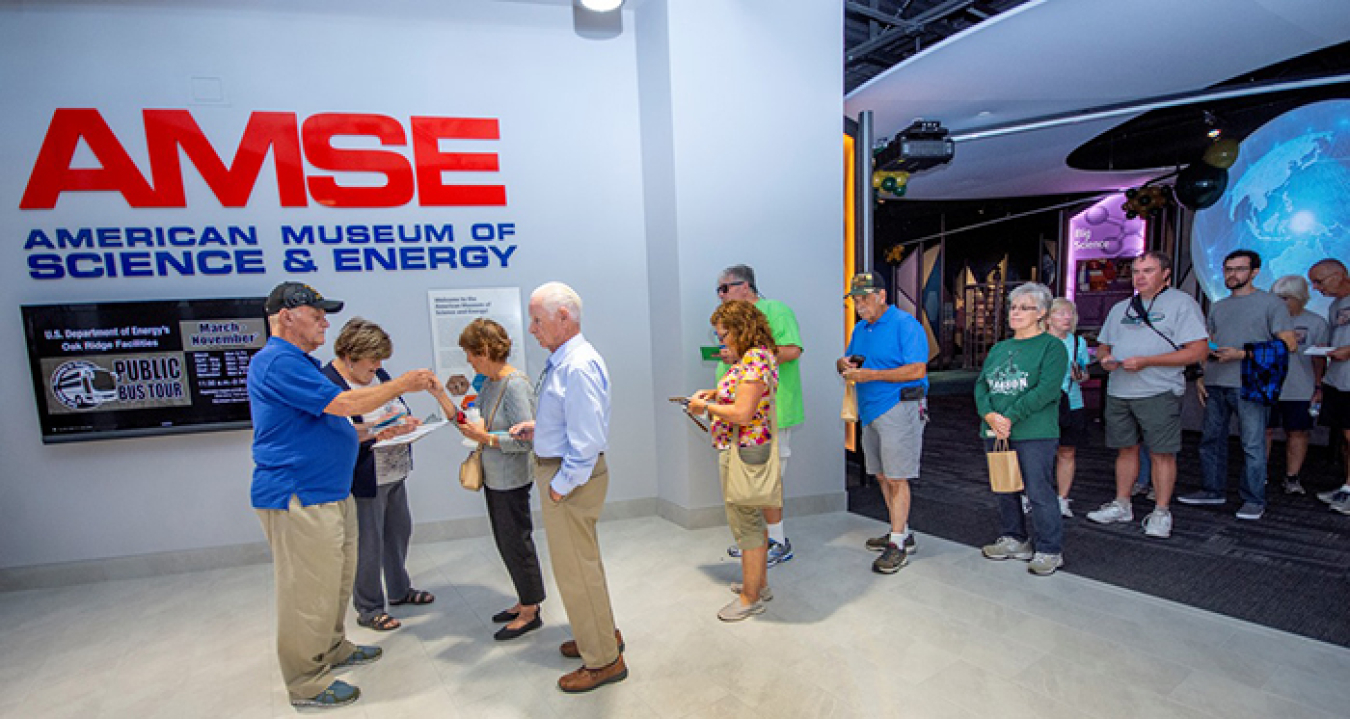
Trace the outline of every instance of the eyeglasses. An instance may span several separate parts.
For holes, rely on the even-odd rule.
[[[746,284],[746,281],[735,281],[726,283],[719,284],[716,288],[717,294],[725,294],[733,287],[734,287]]]
[[[1035,305],[1009,305],[1009,311],[1035,312],[1040,309]]]

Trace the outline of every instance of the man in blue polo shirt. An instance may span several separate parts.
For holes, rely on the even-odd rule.
[[[890,514],[891,526],[889,534],[866,541],[866,548],[883,553],[872,565],[875,572],[892,575],[908,563],[908,556],[918,549],[907,525],[910,505],[909,479],[918,478],[924,426],[927,421],[926,397],[928,385],[926,374],[929,351],[927,333],[913,316],[887,303],[884,280],[879,273],[869,272],[853,276],[847,297],[852,297],[861,321],[856,324],[845,356],[837,361],[837,369],[847,381],[856,383],[859,415],[863,428],[863,447],[867,472],[877,477]]]
[[[371,663],[382,655],[379,647],[354,645],[345,638],[344,617],[353,586],[356,560],[357,524],[350,488],[358,446],[356,432],[346,417],[371,412],[405,392],[432,389],[438,382],[430,370],[415,370],[387,383],[345,392],[321,373],[319,362],[307,354],[325,343],[326,313],[341,311],[343,302],[327,299],[306,284],[287,282],[278,285],[264,302],[272,337],[250,362],[247,381],[254,432],[253,453],[255,467],[250,495],[273,554],[277,605],[278,653],[282,674],[293,706],[333,707],[355,702],[360,689],[330,677],[332,667]]]

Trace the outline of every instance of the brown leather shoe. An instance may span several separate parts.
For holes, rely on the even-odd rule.
[[[580,654],[578,646],[575,640],[567,640],[560,645],[560,651],[563,656],[571,658],[580,658]],[[619,652],[622,653],[625,649],[625,644],[621,632],[616,628],[615,636]]]
[[[622,654],[613,663],[598,669],[591,669],[584,666],[573,672],[565,675],[559,679],[558,685],[561,690],[568,693],[577,693],[588,692],[606,684],[621,681],[627,678],[628,672]]]

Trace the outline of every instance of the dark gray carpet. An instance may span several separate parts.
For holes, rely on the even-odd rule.
[[[1114,496],[1114,452],[1105,448],[1100,425],[1094,425],[1092,446],[1079,448],[1076,477],[1071,496],[1076,517],[1065,521],[1065,556],[1067,572],[1335,644],[1350,647],[1350,518],[1332,511],[1312,495],[1340,485],[1341,471],[1326,449],[1313,447],[1302,474],[1309,496],[1283,496],[1276,483],[1269,486],[1267,515],[1255,523],[1234,518],[1238,503],[1236,488],[1242,453],[1235,441],[1230,448],[1230,501],[1223,508],[1197,508],[1173,503],[1174,531],[1170,540],[1146,539],[1138,523],[1101,526],[1086,520],[1085,514]],[[918,531],[976,547],[991,542],[998,534],[997,515],[988,483],[972,397],[962,392],[930,398],[931,421],[925,433],[922,478],[913,484],[911,526]],[[878,489],[870,482],[849,489],[849,511],[886,521],[886,510]],[[1181,493],[1198,489],[1198,437],[1188,432],[1179,462],[1179,488]],[[1270,470],[1273,477],[1283,477],[1283,449],[1277,442]],[[1141,497],[1133,503],[1137,520],[1153,506]],[[856,462],[850,465],[851,481],[859,472]]]

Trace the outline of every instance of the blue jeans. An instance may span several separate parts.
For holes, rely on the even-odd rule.
[[[1012,440],[1011,448],[1016,451],[1025,487],[1024,492],[1031,506],[1031,518],[1035,536],[1034,551],[1051,554],[1062,554],[1063,527],[1054,475],[1055,459],[1059,443],[1057,439]],[[1010,536],[1024,543],[1029,539],[1019,493],[998,493],[996,496],[1000,518],[1001,536]],[[986,438],[986,451],[992,451],[993,440]]]
[[[1205,491],[1225,495],[1227,485],[1228,443],[1230,416],[1237,413],[1245,462],[1239,490],[1242,502],[1265,505],[1266,461],[1265,432],[1269,410],[1266,406],[1241,399],[1239,388],[1216,387],[1208,389],[1200,453],[1203,487]]]
[[[1139,446],[1139,471],[1134,484],[1146,488],[1151,487],[1151,452],[1147,446],[1141,442]]]

